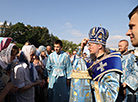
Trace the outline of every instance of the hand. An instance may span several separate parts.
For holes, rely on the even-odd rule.
[[[35,84],[38,85],[43,81],[41,80],[36,80]]]
[[[11,90],[10,91],[11,95],[12,94],[16,92],[17,92],[18,88],[19,87],[16,87]]]
[[[123,92],[124,96],[126,96],[126,89],[124,89]]]
[[[88,38],[84,38],[81,43],[81,48],[83,49],[85,47],[89,40]]]
[[[41,86],[39,87],[44,87],[46,82],[45,81],[43,78],[42,81],[39,85]]]
[[[76,72],[76,70],[71,70],[74,72]]]
[[[47,78],[47,83],[49,83],[49,78]]]
[[[127,85],[124,81],[122,85],[123,85],[123,87],[124,89]]]
[[[5,88],[9,91],[13,90],[17,91],[18,88],[11,82],[7,83]]]
[[[38,86],[43,87],[45,85],[45,81],[43,80],[36,80],[35,84],[36,82],[36,85],[40,85]]]

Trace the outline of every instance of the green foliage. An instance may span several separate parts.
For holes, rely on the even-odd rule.
[[[23,46],[23,44],[17,43],[16,46],[21,49]]]
[[[68,51],[72,53],[74,50],[78,50],[78,45],[74,43],[71,41],[66,40],[62,40],[63,46],[62,50],[64,51]]]
[[[81,43],[79,43],[78,46],[81,46]]]
[[[24,45],[26,41],[28,41],[32,44],[33,44],[37,47],[41,46],[39,45],[43,45],[45,46],[50,45],[53,50],[54,48],[54,42],[59,39],[58,37],[53,35],[54,34],[49,34],[49,30],[45,27],[34,26],[28,25],[27,26],[22,23],[19,22],[13,25],[12,24],[11,22],[8,26],[6,20],[1,27],[0,26],[1,31],[0,35],[4,37],[9,37],[13,38],[14,41],[17,41],[17,46],[20,48]],[[72,52],[72,51],[77,49],[78,45],[73,43],[71,40],[71,42],[66,40],[62,40],[63,42],[63,51],[68,51]]]

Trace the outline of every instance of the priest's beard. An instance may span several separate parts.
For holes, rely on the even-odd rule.
[[[93,62],[94,61],[96,60],[96,56],[94,54],[90,54],[90,58]]]

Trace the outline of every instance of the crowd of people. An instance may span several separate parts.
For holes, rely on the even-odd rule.
[[[106,48],[106,42],[109,36],[108,30],[102,27],[94,27],[90,29],[89,34],[88,33],[89,38],[84,38],[81,43],[81,48],[77,51],[73,51],[72,55],[68,52],[61,51],[63,45],[61,40],[56,40],[54,44],[54,50],[51,49],[51,45],[46,47],[42,45],[37,48],[33,45],[28,42],[20,49],[16,46],[16,43],[11,42],[12,38],[4,37],[0,37],[0,102],[138,102],[138,60],[134,55],[134,51],[128,51],[128,47],[129,45],[128,41],[124,39],[119,41],[118,45],[119,51],[115,51]],[[125,35],[130,36],[131,42],[134,47],[138,47],[138,6],[136,6],[129,15],[130,22],[129,23],[129,29]],[[84,51],[84,48],[88,48],[90,54]]]

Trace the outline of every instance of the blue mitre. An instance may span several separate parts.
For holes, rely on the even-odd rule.
[[[91,29],[90,30],[90,31],[88,35],[89,35],[89,42],[98,43],[105,45],[106,43],[107,37],[108,39],[109,34],[108,30],[104,29],[106,28],[99,27],[95,27]]]

